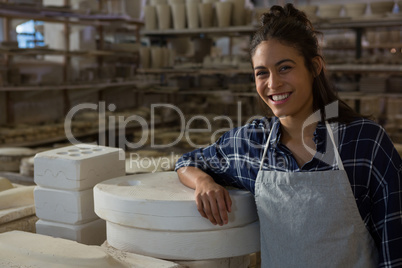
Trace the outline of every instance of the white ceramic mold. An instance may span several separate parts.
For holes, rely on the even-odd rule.
[[[93,189],[81,191],[69,191],[45,188],[44,187],[36,186],[34,190],[34,195],[36,214],[39,219],[71,224],[80,224],[92,221],[98,218],[94,211]]]
[[[177,173],[173,171],[126,176],[105,181],[98,184],[94,187],[94,205],[96,214],[103,219],[115,223],[132,227],[159,230],[188,231],[194,231],[224,229],[241,226],[254,222],[258,219],[254,197],[250,192],[242,190],[229,190],[232,202],[232,211],[229,215],[229,223],[223,226],[213,225],[209,220],[202,217],[199,213],[196,206],[194,195],[194,190],[185,186],[179,181]]]
[[[53,222],[39,219],[36,223],[36,233],[40,234],[72,240],[83,244],[90,245],[101,245],[106,239],[106,223],[103,219],[98,219],[87,223],[81,224],[69,224]]]
[[[60,238],[56,238],[45,235],[19,231],[12,231],[0,234],[0,267],[41,267],[64,268],[80,267],[81,268],[127,268],[131,267],[142,268],[156,267],[161,268],[183,268],[183,266],[173,262],[153,258],[126,252],[123,252],[109,246],[106,242],[101,246],[91,246]]]
[[[222,258],[227,258],[249,254],[260,251],[260,240],[259,221],[239,227],[220,230],[208,231],[182,232],[175,232],[161,231],[133,228],[107,222],[107,240],[110,245],[120,250],[168,260],[202,260]]]
[[[70,146],[47,151],[36,154],[34,161],[34,180],[37,185],[51,188],[69,190],[84,190],[89,189],[100,182],[108,179],[125,175],[125,159],[123,149],[85,144],[80,145]]]

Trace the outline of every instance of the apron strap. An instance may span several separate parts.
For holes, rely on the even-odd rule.
[[[336,160],[338,165],[338,169],[340,170],[344,170],[344,167],[339,153],[336,145],[334,137],[333,132],[327,120],[326,122],[325,122],[328,134],[329,135],[332,142],[334,148],[334,152]]]
[[[338,169],[340,170],[344,170],[344,167],[337,148],[334,137],[333,132],[328,122],[329,121],[325,121],[326,126],[328,134],[334,147],[334,152],[336,160],[338,165]],[[263,166],[263,162],[265,158],[266,153],[270,143],[271,135],[273,131],[275,125],[274,124],[271,128],[263,153],[260,164],[259,171],[261,170]],[[274,123],[277,124],[277,122]]]
[[[274,127],[277,123],[276,121],[275,123],[271,128],[267,141],[265,145],[265,146],[261,160],[260,164],[259,171],[261,170],[263,166],[263,162],[265,158],[265,156],[267,152],[268,147],[269,147],[271,135],[273,131]]]

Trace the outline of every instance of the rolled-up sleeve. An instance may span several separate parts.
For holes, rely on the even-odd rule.
[[[218,183],[222,185],[245,189],[254,192],[254,184],[261,159],[262,150],[267,138],[267,129],[271,129],[272,121],[265,118],[255,120],[251,123],[241,127],[235,128],[223,134],[216,142],[205,148],[197,149],[183,155],[177,162],[175,166],[176,171],[180,168],[190,166],[199,168],[211,176]]]
[[[231,186],[239,188],[242,188],[238,181],[234,180],[233,178],[235,174],[230,170],[231,164],[229,159],[226,154],[224,148],[228,148],[225,145],[227,141],[231,139],[231,132],[227,132],[220,138],[214,143],[207,147],[203,148],[196,149],[181,156],[177,162],[175,166],[176,171],[181,168],[190,166],[199,168],[211,176],[218,183],[225,186]]]

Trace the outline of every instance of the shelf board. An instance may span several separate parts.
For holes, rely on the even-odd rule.
[[[334,19],[327,21],[319,21],[315,23],[315,27],[320,30],[340,29],[351,28],[349,29],[360,28],[385,27],[402,26],[402,21],[400,18],[388,17],[384,17],[382,18],[372,19],[366,18],[368,19],[346,19],[344,18]]]
[[[332,65],[327,65],[326,69],[329,71],[353,72],[380,72],[395,73],[399,73],[399,75],[402,71],[402,67],[401,65],[379,64],[334,64]]]
[[[0,148],[9,147],[33,147],[41,145],[46,144],[64,141],[66,141],[69,139],[64,135],[60,136],[56,136],[51,138],[40,140],[23,142],[11,144],[0,144]],[[149,123],[149,126],[158,126],[175,122],[177,119],[174,117],[167,117],[169,118],[159,119],[157,118],[153,123]],[[100,129],[96,128],[85,133],[75,134],[74,133],[74,138],[78,139],[88,137],[99,134]],[[141,124],[137,126],[127,126],[127,129],[132,130],[138,129],[142,129],[142,128]],[[110,128],[106,127],[103,131],[108,132]],[[119,131],[119,129],[115,127],[115,131]]]
[[[391,43],[373,44],[365,46],[362,46],[363,49],[387,49],[398,48],[402,48],[402,43],[398,42],[400,43]]]
[[[138,87],[140,89],[148,86],[138,81],[123,81],[121,82],[89,82],[81,84],[48,85],[28,86],[12,86],[0,87],[0,91],[31,91],[62,90],[87,89],[92,89],[96,88],[100,90],[105,88],[114,87],[122,87],[129,86]],[[170,74],[172,75],[177,74],[186,75],[190,74],[199,75],[206,75],[223,74],[227,75],[236,74],[248,74],[252,75],[252,70],[244,69],[185,69],[187,70],[179,69],[137,69],[137,74]],[[398,65],[377,64],[373,65],[353,64],[334,64],[332,65],[327,65],[326,70],[334,72],[338,71],[341,72],[354,72],[352,73],[370,72],[395,73],[400,74],[402,71],[402,66]],[[153,85],[156,83],[149,83],[149,85]]]
[[[167,94],[190,95],[211,95],[222,96],[223,93],[225,96],[230,95],[240,97],[258,97],[257,91],[238,92],[240,91],[232,91],[229,89],[215,88],[208,90],[197,88],[198,89],[192,88],[187,90],[183,89],[179,90],[167,90],[165,91],[163,86],[160,86],[159,89],[153,89],[142,92],[148,93]],[[398,97],[398,98],[402,96],[402,94],[398,93],[383,92],[381,93],[372,92],[352,91],[336,91],[340,98],[356,99],[360,99],[366,97],[384,97],[393,98]]]
[[[223,74],[227,75],[232,74],[252,74],[252,72],[251,68],[249,69],[223,68],[212,69],[208,68],[188,69],[180,68],[174,69],[176,68],[157,68],[155,69],[151,68],[147,69],[143,69],[139,68],[138,70],[137,68],[137,73],[144,74],[191,74],[204,75]]]
[[[199,71],[199,69],[184,69],[166,68],[138,68],[136,73],[143,74],[184,74],[195,73]]]
[[[209,35],[217,35],[230,36],[243,35],[247,34],[252,35],[259,27],[255,25],[247,25],[245,26],[234,26],[221,28],[219,27],[204,28],[190,29],[182,29],[178,30],[174,29],[158,30],[141,30],[141,34],[148,36],[153,36],[157,37],[166,36],[185,36],[200,35],[204,34]],[[355,20],[342,18],[330,20],[319,20],[314,23],[315,27],[319,30],[342,29],[348,28],[352,29],[356,28],[373,27],[381,27],[402,26],[402,20],[398,18],[384,17],[385,18],[373,19],[367,19]]]
[[[103,50],[81,51],[68,51],[52,49],[40,49],[36,48],[30,49],[21,49],[17,48],[9,49],[0,49],[0,53],[9,55],[14,56],[21,55],[19,56],[42,55],[50,55],[73,56],[90,57],[103,56],[122,57],[133,56],[138,53],[134,51],[112,50]]]
[[[367,97],[384,98],[401,98],[402,94],[401,93],[385,92],[372,92],[352,91],[336,91],[336,92],[341,99],[343,98],[352,99],[359,99]]]
[[[402,48],[402,43],[384,43],[380,44],[363,45],[362,48],[363,49],[390,49],[394,48],[399,49],[397,48]],[[356,46],[350,45],[337,45],[339,46],[331,45],[327,45],[322,47],[323,50],[355,50],[356,48]]]
[[[9,147],[33,147],[45,144],[48,144],[68,140],[66,136],[57,136],[50,138],[46,139],[33,141],[29,141],[11,144],[0,144],[0,148]],[[83,138],[94,135],[98,134],[100,132],[97,130],[95,131],[91,131],[87,133],[83,134],[79,134],[74,136],[76,138]]]
[[[131,86],[135,86],[139,83],[136,81],[125,81],[121,82],[107,82],[91,83],[85,84],[63,85],[55,85],[33,86],[26,86],[4,87],[0,87],[0,91],[34,91],[59,90],[63,90],[86,89],[92,89],[96,88],[100,90],[105,88],[114,87]]]
[[[251,74],[253,73],[251,69],[237,69],[233,68],[223,69],[173,69],[165,69],[138,69],[138,73],[145,74],[176,74],[174,73],[183,74],[211,75],[216,74]],[[393,65],[385,64],[328,64],[325,68],[329,71],[341,71],[364,72],[392,72],[390,73],[398,72],[402,72],[402,66],[397,64]]]
[[[79,24],[102,25],[107,25],[113,23],[124,23],[138,25],[140,26],[144,24],[141,20],[134,19],[128,16],[119,15],[97,14],[88,14],[70,9],[61,7],[43,7],[32,5],[20,5],[0,2],[0,17],[15,18],[30,19],[51,22],[57,22],[66,23],[64,22]]]
[[[243,26],[219,27],[204,28],[188,29],[184,29],[176,30],[178,29],[155,30],[141,30],[141,34],[149,36],[176,36],[180,35],[182,36],[199,35],[203,34],[214,35],[226,35],[224,36],[233,35],[239,35],[250,34],[255,33],[256,27],[251,25],[247,25]]]

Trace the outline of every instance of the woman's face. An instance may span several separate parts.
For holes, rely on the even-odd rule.
[[[304,119],[311,115],[313,111],[313,96],[312,92],[313,76],[307,69],[304,63],[304,59],[295,48],[281,44],[278,40],[270,40],[261,42],[257,47],[252,58],[255,79],[257,92],[263,100],[270,108],[277,117],[294,117]]]

